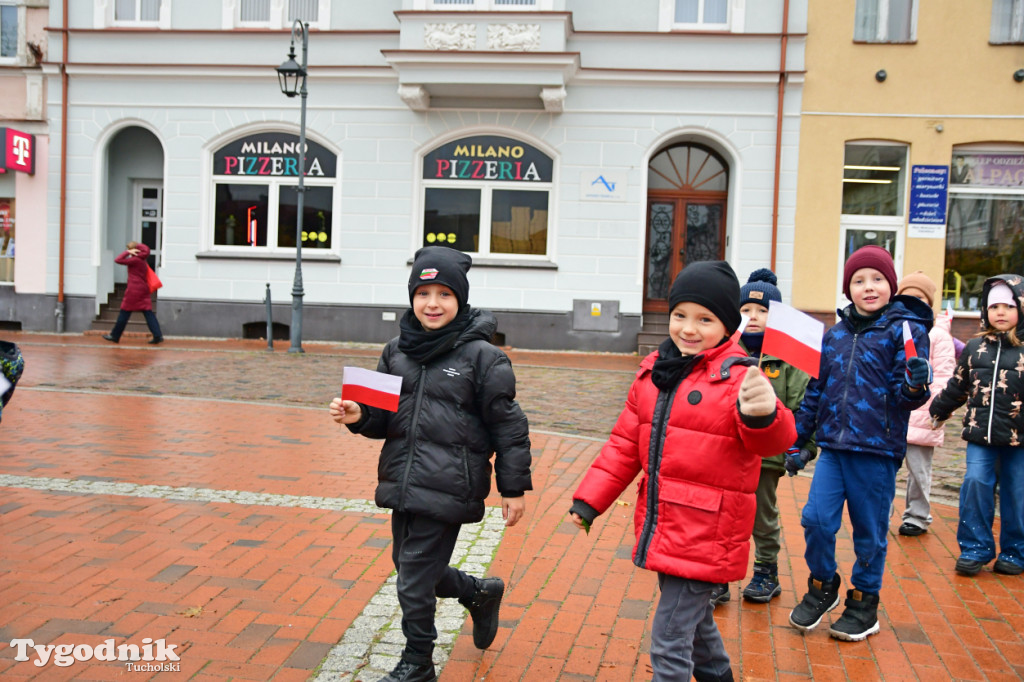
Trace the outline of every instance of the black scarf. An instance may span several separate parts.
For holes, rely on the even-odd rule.
[[[749,355],[754,356],[760,356],[764,338],[764,332],[758,332],[756,333],[745,333],[741,334],[741,340],[744,346],[748,351]]]
[[[696,360],[703,356],[699,354],[683,356],[670,337],[660,344],[652,372],[652,381],[660,391],[670,391],[683,379],[690,373]]]
[[[849,306],[847,318],[853,328],[855,333],[860,333],[869,327],[877,320],[881,317],[885,310],[890,307],[891,303],[884,306],[878,310],[867,316],[861,315],[853,305]]]
[[[429,331],[424,329],[411,308],[406,311],[400,322],[400,332],[398,344],[398,349],[415,361],[423,365],[452,349],[469,324],[471,307],[465,304],[454,319],[447,325],[439,330]]]

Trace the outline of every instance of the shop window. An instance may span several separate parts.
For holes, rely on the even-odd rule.
[[[1011,44],[1024,42],[1024,0],[993,0],[993,4],[990,37],[990,42],[996,44]]]
[[[1,198],[0,203],[0,283],[13,283],[14,279],[15,247],[15,198]]]
[[[843,173],[842,204],[840,223],[841,246],[837,279],[837,304],[844,305],[846,300],[842,293],[842,265],[854,251],[865,245],[879,245],[893,256],[897,272],[901,271],[903,241],[905,222],[905,200],[907,181],[907,164],[908,150],[906,145],[878,142],[852,142],[845,145]]]
[[[553,160],[535,147],[512,139],[490,134],[459,139],[436,148],[423,158],[423,245],[439,244],[476,254],[529,258],[548,255],[549,199],[552,184]]]
[[[951,163],[943,290],[943,305],[949,305],[959,311],[978,311],[980,307],[982,286],[986,278],[995,274],[1024,271],[1024,190],[1024,151],[1000,152],[955,151]]]
[[[298,211],[298,136],[281,133],[259,133],[236,140],[218,149],[214,155],[214,173],[212,249],[216,251],[232,251],[245,253],[288,252],[295,249]],[[306,173],[304,181],[302,249],[333,250],[335,245],[333,217],[336,194],[336,177],[337,157],[321,145],[307,140]]]
[[[0,5],[0,58],[12,60],[17,58],[18,52],[18,9],[16,5],[4,3]]]
[[[856,0],[854,41],[889,43],[901,43],[915,41],[917,4],[915,0]]]

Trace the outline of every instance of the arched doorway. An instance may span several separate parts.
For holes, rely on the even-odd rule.
[[[676,275],[689,262],[723,259],[725,251],[726,219],[729,179],[729,168],[723,157],[708,146],[689,141],[672,144],[662,149],[651,159],[648,169],[647,241],[644,281],[643,313],[668,313],[668,291]]]

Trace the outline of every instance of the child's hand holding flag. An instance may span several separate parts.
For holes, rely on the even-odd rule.
[[[906,359],[906,382],[910,390],[917,392],[926,387],[932,381],[932,374],[930,365],[925,359],[918,357],[908,321],[904,319],[902,328],[904,347]]]
[[[343,384],[341,397],[332,400],[329,409],[332,418],[339,424],[350,424],[359,421],[362,415],[361,404],[394,412],[398,409],[402,383],[402,377],[355,367],[345,367],[343,371]]]

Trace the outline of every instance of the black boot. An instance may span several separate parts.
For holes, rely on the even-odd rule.
[[[426,665],[421,665],[409,662],[403,659],[397,665],[388,675],[380,679],[378,682],[433,682],[437,679],[435,669],[433,663]]]
[[[754,566],[753,577],[742,593],[744,600],[760,603],[767,603],[780,594],[782,590],[778,580],[777,563],[761,563],[755,562]]]
[[[877,618],[877,608],[879,601],[879,595],[852,589],[847,591],[844,614],[829,628],[829,634],[835,638],[848,641],[860,641],[875,633],[879,632],[879,624]]]
[[[472,598],[458,600],[469,610],[473,623],[473,633],[474,645],[479,649],[486,649],[493,641],[496,635],[499,619],[499,609],[505,587],[503,581],[499,578],[487,578],[483,579],[475,579],[476,590]]]
[[[710,602],[713,608],[720,604],[727,603],[730,599],[729,583],[720,583],[714,585],[710,597]]]
[[[106,334],[102,336],[102,338],[108,341],[115,343],[119,343],[119,339],[110,334]]]
[[[696,682],[734,682],[734,677],[731,668],[725,675],[719,675],[702,671],[694,667],[693,673],[693,677]]]
[[[802,600],[793,610],[790,615],[790,623],[798,629],[806,632],[817,626],[824,614],[836,608],[840,600],[839,589],[841,582],[840,576],[836,573],[830,582],[825,583],[809,575],[808,580],[808,591],[804,596]]]

